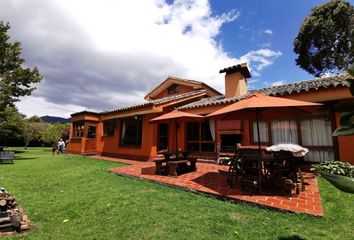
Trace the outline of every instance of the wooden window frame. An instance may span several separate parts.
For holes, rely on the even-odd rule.
[[[162,124],[158,124],[157,129],[157,151],[166,150],[170,149],[169,148],[169,124],[165,123],[160,123]],[[167,149],[160,149],[160,144],[161,138],[165,138],[166,139],[166,143]],[[167,133],[167,135],[161,135],[160,128],[161,125],[166,125]]]
[[[97,136],[97,126],[95,125],[90,125],[88,126],[87,127],[87,134],[86,138],[93,139],[95,139]],[[95,135],[90,135],[90,128],[94,128],[95,129],[94,134]]]
[[[175,93],[179,93],[180,91],[180,85],[176,84],[172,84],[172,85],[168,87],[167,91],[168,95],[175,94]]]
[[[135,116],[133,117],[121,119],[120,124],[119,144],[120,148],[121,147],[141,148],[142,144],[143,136],[143,117],[141,116]],[[129,144],[123,143],[122,135],[123,127],[124,122],[130,120],[135,120],[137,125],[140,124],[140,128],[138,125],[136,128],[135,137],[135,144]]]
[[[84,121],[74,121],[73,124],[73,138],[83,138],[85,135],[85,130]],[[80,131],[78,131],[78,127],[79,125],[81,126]]]
[[[187,125],[190,123],[195,123],[191,121],[185,123],[185,149],[188,150],[187,146],[189,145],[187,144],[198,144],[198,148],[199,150],[194,152],[201,153],[215,153],[216,151],[216,145],[214,140],[202,140],[202,123],[204,122],[198,122],[199,132],[198,140],[188,140],[188,129]],[[214,146],[214,150],[212,151],[202,151],[202,144],[213,144]]]
[[[104,121],[103,124],[103,136],[106,137],[114,137],[115,130],[116,126],[116,122],[113,120],[107,120],[109,121]],[[107,129],[109,125],[112,126],[113,126],[113,132],[109,132]]]

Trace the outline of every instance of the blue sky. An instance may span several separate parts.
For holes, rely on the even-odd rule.
[[[310,79],[314,77],[297,66],[295,62],[296,56],[293,50],[293,42],[297,34],[302,22],[310,13],[312,8],[328,1],[295,0],[293,1],[269,0],[265,1],[257,0],[249,0],[245,1],[237,0],[211,0],[210,2],[214,13],[219,14],[234,9],[241,12],[238,20],[221,26],[221,33],[216,39],[222,42],[223,47],[230,55],[239,56],[244,54],[258,46],[265,46],[271,43],[271,49],[281,51],[282,55],[274,61],[274,64],[265,69],[262,73],[261,77],[252,77],[260,81],[254,84],[254,88],[264,87],[264,82],[270,83],[279,81],[282,82],[291,82]],[[272,34],[267,34],[263,31],[267,29],[271,30]],[[354,1],[348,1],[353,4]]]
[[[213,87],[219,91],[224,93],[224,77],[218,70],[247,61],[252,77],[248,82],[249,87],[253,89],[310,79],[314,78],[296,66],[293,50],[293,42],[304,18],[310,14],[312,8],[326,2],[318,0],[243,0],[112,0],[35,0],[31,1],[15,0],[0,0],[0,20],[10,22],[11,41],[21,41],[23,48],[22,54],[26,61],[26,66],[37,66],[44,79],[31,96],[24,97],[17,105],[20,111],[28,116],[37,115],[52,115],[68,117],[74,112],[86,110],[99,112],[142,103],[145,95],[169,76],[173,76],[201,81]]]

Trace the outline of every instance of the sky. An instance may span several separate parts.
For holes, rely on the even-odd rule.
[[[224,93],[224,76],[218,73],[220,69],[247,61],[252,77],[248,80],[249,88],[254,89],[294,82],[314,78],[295,64],[296,56],[293,52],[293,42],[304,18],[310,14],[312,8],[327,1],[317,0],[266,0],[209,0],[58,0],[0,0],[0,20],[11,23],[10,41],[21,41],[23,49],[22,54],[26,61],[25,67],[38,67],[43,79],[41,83],[35,85],[37,89],[29,96],[23,97],[17,105],[19,111],[27,115],[70,117],[71,113],[86,110],[98,112],[144,102],[143,97],[169,76],[179,77],[201,81]]]

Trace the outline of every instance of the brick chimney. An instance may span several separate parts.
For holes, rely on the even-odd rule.
[[[250,78],[251,76],[248,69],[247,64],[248,63],[244,63],[236,65],[226,68],[225,68],[219,71],[219,73],[226,73],[225,76],[225,96],[226,98],[235,97],[247,94],[248,90],[247,79],[245,78]]]

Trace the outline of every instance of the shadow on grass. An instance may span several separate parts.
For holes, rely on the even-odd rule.
[[[292,235],[294,236],[284,237],[279,237],[278,240],[305,240],[305,239],[300,237],[296,235]]]
[[[39,158],[37,157],[15,157],[14,161],[15,160],[34,160]]]
[[[16,154],[20,154],[26,152],[23,150],[14,150],[12,151]]]

